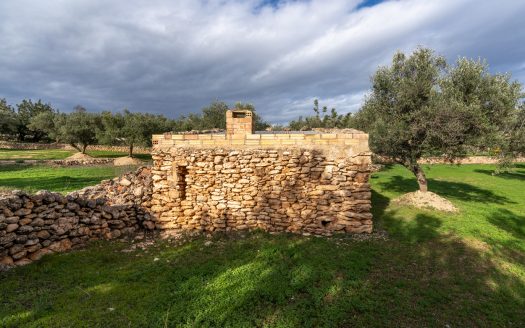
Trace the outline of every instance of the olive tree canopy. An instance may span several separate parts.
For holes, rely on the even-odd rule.
[[[379,155],[388,157],[409,169],[416,177],[421,191],[427,191],[427,179],[418,161],[422,156],[435,155],[443,156],[450,159],[465,156],[469,146],[496,146],[502,141],[502,131],[519,106],[521,95],[521,87],[519,83],[510,81],[510,75],[490,74],[486,63],[480,60],[459,59],[453,66],[449,66],[444,58],[436,55],[431,49],[419,48],[409,56],[399,52],[395,54],[390,66],[379,68],[372,78],[372,88],[363,107],[356,117],[357,127],[369,132],[371,150]]]

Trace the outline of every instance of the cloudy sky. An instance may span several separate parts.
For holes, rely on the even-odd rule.
[[[409,52],[419,45],[430,47],[453,61],[459,56],[487,58],[493,72],[511,72],[514,78],[525,84],[525,0],[402,0],[398,1],[360,0],[263,1],[259,0],[111,0],[0,0],[0,97],[13,104],[24,98],[41,99],[64,111],[69,111],[78,103],[92,111],[125,109],[165,114],[170,117],[197,111],[216,98],[231,103],[240,101],[253,103],[264,118],[274,123],[283,122],[311,112],[313,99],[318,98],[321,104],[336,108],[342,113],[358,110],[370,85],[370,76],[379,65],[387,64],[396,50]]]

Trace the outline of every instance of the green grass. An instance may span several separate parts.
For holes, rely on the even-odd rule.
[[[4,149],[0,149],[0,160],[16,160],[20,161],[27,160],[55,160],[64,159],[74,154],[75,151],[57,149],[41,150],[24,150]],[[96,158],[114,158],[127,156],[126,152],[91,150],[88,149],[87,154]],[[144,160],[151,160],[151,155],[147,154],[135,154],[134,157]]]
[[[7,189],[20,189],[32,192],[40,190],[49,190],[64,193],[80,189],[87,186],[98,184],[101,180],[113,178],[127,171],[136,169],[133,167],[99,166],[85,166],[55,167],[40,165],[0,165],[0,188]]]
[[[73,154],[75,152],[64,150],[55,149],[45,150],[26,150],[4,149],[0,149],[0,160],[51,160],[64,159]]]
[[[0,274],[0,325],[11,327],[244,327],[251,326],[288,327],[369,327],[524,327],[525,321],[525,164],[512,173],[496,176],[490,174],[494,167],[489,165],[434,165],[427,168],[430,189],[450,199],[461,211],[456,215],[392,205],[389,200],[403,193],[417,189],[415,179],[403,168],[394,165],[372,177],[374,221],[377,228],[386,230],[390,236],[387,240],[356,241],[348,237],[324,238],[256,233],[215,237],[214,243],[206,247],[204,238],[177,245],[163,241],[148,249],[123,252],[131,244],[118,242],[97,242],[83,250],[48,256],[36,263]]]

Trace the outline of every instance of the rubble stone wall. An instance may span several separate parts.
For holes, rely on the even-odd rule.
[[[122,177],[104,182],[94,187],[90,187],[65,195],[44,191],[34,194],[30,194],[20,191],[15,191],[0,196],[0,264],[7,265],[22,265],[41,258],[44,254],[63,251],[84,244],[87,240],[98,239],[111,239],[129,235],[143,228],[153,228],[148,208],[151,197],[151,179],[150,168],[141,168],[136,172],[127,174]]]
[[[66,150],[77,151],[75,148],[68,144],[56,143],[24,143],[20,142],[0,141],[0,148],[5,149],[31,150],[54,149],[62,149]],[[127,153],[129,151],[129,147],[125,146],[98,145],[90,145],[88,148],[88,152],[93,150],[106,151],[110,151],[123,152]],[[132,149],[134,154],[150,154],[152,148],[136,146]]]
[[[153,151],[152,181],[153,185],[151,208],[157,229],[169,231],[222,231],[252,229],[261,229],[272,232],[283,231],[309,234],[330,235],[336,232],[372,232],[372,222],[369,179],[370,153],[351,154],[345,147],[280,147],[276,145],[266,149],[260,148],[221,147],[215,148],[188,146],[157,147]]]

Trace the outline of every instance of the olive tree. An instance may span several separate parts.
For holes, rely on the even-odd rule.
[[[36,116],[42,113],[52,114],[56,112],[51,105],[43,102],[40,99],[34,103],[31,99],[27,100],[25,99],[17,105],[17,110],[18,122],[17,129],[18,137],[19,141],[25,141],[29,136],[31,140],[37,142],[43,139],[46,135],[45,131],[32,127],[30,125],[31,120]]]
[[[96,136],[96,132],[101,126],[98,114],[89,113],[82,106],[76,106],[74,111],[69,114],[61,116],[61,121],[58,127],[58,138],[62,141],[68,143],[84,155],[86,151],[86,148],[90,145],[96,144],[97,141]]]
[[[6,100],[2,98],[0,101],[0,136],[13,136],[17,131],[17,116],[15,112],[12,107],[8,104]]]
[[[41,131],[46,134],[48,138],[53,140],[57,143],[61,141],[61,137],[59,128],[64,121],[66,115],[56,112],[52,112],[46,111],[38,114],[30,119],[28,126],[29,129],[35,131]]]
[[[508,75],[490,74],[486,63],[479,60],[459,59],[455,65],[449,66],[444,58],[425,48],[418,48],[409,56],[399,52],[394,55],[391,65],[379,68],[372,78],[372,89],[356,118],[356,125],[369,133],[371,150],[379,155],[388,157],[407,168],[416,176],[420,191],[428,191],[427,180],[424,172],[418,161],[422,156],[437,155],[452,159],[467,155],[468,146],[496,145],[503,126],[507,125],[509,116],[518,106],[521,95],[521,84],[511,81]]]
[[[133,156],[133,150],[135,146],[151,146],[151,135],[157,133],[162,133],[170,129],[168,120],[163,115],[155,115],[143,113],[134,113],[124,109],[123,113],[112,114],[111,112],[103,112],[100,118],[102,126],[97,135],[97,138],[104,143],[113,144],[119,144],[126,145],[129,149],[128,154],[129,158]]]

